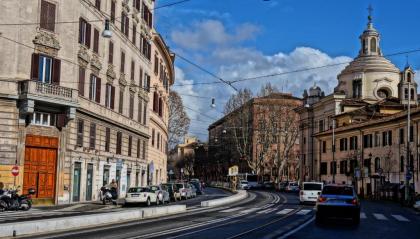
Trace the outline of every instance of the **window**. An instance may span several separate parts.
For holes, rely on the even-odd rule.
[[[120,67],[120,72],[123,73],[125,72],[125,54],[122,50],[121,54]]]
[[[363,135],[363,147],[366,148],[372,148],[372,137],[373,139],[372,134],[367,134],[369,135]]]
[[[382,133],[382,144],[383,146],[392,145],[392,131],[386,131]]]
[[[121,114],[123,114],[124,93],[124,88],[122,87],[120,87],[119,102],[119,108],[118,112]]]
[[[152,22],[153,16],[151,12],[147,6],[143,3],[143,18],[144,20],[151,29],[153,24]]]
[[[380,133],[379,132],[375,132],[375,147],[379,147],[380,145]]]
[[[408,96],[409,94],[409,91],[406,87],[404,90],[404,98],[407,99],[410,97]]]
[[[353,136],[351,137],[350,138],[350,150],[357,150],[358,148],[358,138],[357,136]]]
[[[333,175],[337,173],[336,169],[337,167],[337,165],[335,161],[331,162],[330,163],[330,174]]]
[[[328,166],[326,162],[321,162],[320,169],[320,174],[322,175],[326,175],[327,173],[327,166]]]
[[[326,153],[326,141],[322,141],[322,153]]]
[[[355,160],[350,160],[350,167],[349,172],[352,174],[354,174],[354,169],[355,169],[357,165],[357,161]]]
[[[42,0],[41,3],[41,7],[40,24],[40,28],[46,30],[53,32],[55,31],[55,13],[56,5],[52,3]]]
[[[363,166],[368,169],[368,175],[372,174],[371,173],[371,160],[369,157],[368,159],[364,159],[364,164]]]
[[[159,97],[158,93],[155,91],[153,94],[153,110],[154,112],[158,112],[159,102],[158,104]]]
[[[31,79],[39,81],[44,83],[53,84],[59,85],[60,80],[61,62],[60,60],[50,57],[43,55],[37,54],[33,54],[32,56],[31,71]]]
[[[132,119],[134,119],[134,94],[130,94],[129,110],[129,117]]]
[[[93,100],[97,102],[98,103],[100,103],[101,84],[101,79],[96,76],[93,74],[91,74],[90,81],[89,98],[91,100]]]
[[[157,76],[158,75],[159,69],[159,60],[157,54],[155,54],[154,65],[154,72]]]
[[[95,53],[99,54],[99,29],[98,31],[95,27],[94,31],[94,35],[93,50]]]
[[[353,98],[360,98],[362,95],[362,82],[359,78],[358,80],[354,80],[353,83]]]
[[[407,82],[411,82],[412,78],[411,80],[412,77],[410,72],[407,72]]]
[[[138,101],[138,117],[137,121],[140,123],[142,123],[142,106],[143,108],[142,103],[143,103],[141,98],[139,96]]]
[[[132,152],[132,137],[130,134],[128,142],[128,156],[131,156]]]
[[[55,116],[54,114],[38,112],[34,112],[32,116],[32,118],[31,123],[35,125],[46,126],[54,126],[55,124]]]
[[[129,18],[125,12],[122,12],[121,17],[121,32],[123,32],[128,38],[129,34]]]
[[[146,125],[147,123],[147,102],[144,102],[143,109],[143,125]]]
[[[114,0],[112,0],[111,3],[111,9],[110,18],[111,22],[115,24],[115,18],[116,4]]]
[[[347,172],[347,160],[342,160],[344,161],[340,161],[340,174],[346,174]]]
[[[110,152],[110,140],[111,132],[110,128],[107,127],[106,129],[105,142],[105,150],[106,152]]]
[[[131,81],[134,82],[135,70],[135,63],[133,60],[131,63]]]
[[[155,144],[155,129],[152,129],[152,146],[156,145]]]
[[[157,135],[157,149],[161,148],[160,147],[160,132],[158,132]]]
[[[146,159],[146,153],[147,145],[146,141],[143,141],[143,144],[142,157],[143,160]]]
[[[114,109],[115,90],[115,87],[110,84],[106,84],[106,92],[105,101],[105,105],[107,108]]]
[[[114,46],[112,41],[109,42],[108,58],[108,62],[109,64],[113,64],[113,56]]]
[[[377,50],[377,43],[375,38],[372,38],[370,41],[371,52],[375,52],[376,54]]]
[[[145,87],[144,87],[146,91],[150,92],[150,76],[147,74],[145,74],[145,80],[144,84],[145,82]]]
[[[78,92],[80,96],[84,96],[85,82],[85,77],[86,73],[85,72],[85,68],[81,67],[79,67],[79,77],[78,88]]]
[[[101,0],[95,0],[95,7],[99,10],[100,10]]]
[[[405,168],[404,160],[404,156],[401,156],[400,161],[400,172],[404,172],[404,166]]]
[[[89,146],[90,149],[95,149],[96,135],[96,125],[95,123],[91,123],[90,128]]]
[[[347,138],[343,138],[341,139],[340,140],[340,151],[347,151],[348,147],[348,140]]]
[[[91,32],[91,26],[87,21],[82,18],[80,18],[79,23],[79,43],[84,45],[88,48],[90,48]]]
[[[409,138],[410,142],[414,142],[414,130],[413,126],[410,126],[410,133]]]
[[[135,25],[133,25],[132,32],[132,42],[135,46],[136,45],[137,33],[136,28],[138,27]]]
[[[139,84],[138,84],[140,88],[141,88],[145,87],[143,85],[143,70],[144,69],[140,68],[139,75]]]
[[[83,145],[83,141],[84,125],[84,121],[80,119],[77,122],[77,136],[76,145],[80,147],[84,146]]]
[[[158,108],[158,113],[160,117],[163,117],[163,102],[162,98],[159,98],[159,99],[158,103],[159,101]]]
[[[400,144],[404,144],[405,140],[404,139],[404,130],[405,129],[401,128],[399,130],[399,142]]]
[[[140,6],[141,8],[140,4],[140,0],[133,0],[133,7],[137,9],[137,11],[140,11]]]
[[[122,142],[122,132],[117,132],[116,150],[116,154],[120,154],[121,156]]]
[[[410,89],[410,99],[413,100],[414,100],[414,98],[415,94],[414,89]]]
[[[323,132],[324,130],[324,120],[320,120],[319,123],[319,132]]]
[[[142,50],[142,54],[149,60],[151,60],[151,42],[150,44],[144,36],[141,36]]]
[[[379,157],[378,157],[376,158],[375,159],[374,165],[375,163],[374,168],[375,166],[375,172],[378,172],[378,170],[381,166],[380,160],[381,161]]]
[[[137,152],[136,150],[137,154],[136,156],[138,157],[136,158],[140,158],[140,151],[141,145],[141,141],[139,138],[137,141]]]

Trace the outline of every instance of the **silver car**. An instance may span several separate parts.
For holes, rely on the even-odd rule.
[[[191,188],[188,183],[176,183],[176,186],[181,195],[181,198],[184,199],[188,199],[192,197],[192,192]]]
[[[157,204],[162,203],[162,204],[169,203],[170,201],[170,197],[169,192],[164,189],[161,185],[152,185],[151,187],[150,185],[150,190],[156,194],[157,196]]]

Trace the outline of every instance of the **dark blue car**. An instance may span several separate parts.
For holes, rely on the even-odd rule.
[[[355,191],[353,186],[347,185],[326,185],[323,189],[320,195],[316,204],[316,222],[321,223],[327,218],[347,218],[351,219],[354,224],[357,225],[360,223],[360,202]]]

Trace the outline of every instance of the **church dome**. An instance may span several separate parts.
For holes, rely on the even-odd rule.
[[[340,75],[349,74],[360,72],[388,72],[399,73],[400,71],[396,66],[387,59],[382,56],[378,55],[373,55],[369,56],[359,56],[357,57],[348,65],[345,68],[340,74]]]

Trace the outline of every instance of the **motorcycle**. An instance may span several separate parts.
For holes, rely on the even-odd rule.
[[[102,186],[101,189],[100,198],[104,206],[105,205],[109,203],[113,203],[115,206],[117,203],[118,195],[115,189],[116,188],[110,188],[106,186]]]
[[[34,189],[29,189],[29,191],[27,195],[19,195],[18,192],[20,187],[17,187],[19,188],[13,190],[11,189],[3,191],[3,193],[0,197],[0,211],[11,210],[22,210],[26,211],[31,209],[32,205],[32,195],[36,193]]]

